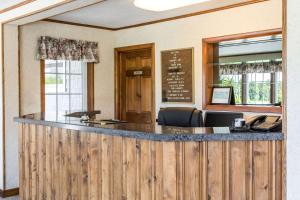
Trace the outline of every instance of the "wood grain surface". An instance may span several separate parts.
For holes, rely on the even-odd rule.
[[[38,125],[20,124],[19,129],[20,199],[53,199],[57,200],[64,199],[78,199],[87,200],[91,199],[108,200],[231,200],[274,200],[283,198],[282,159],[282,141],[230,141],[186,142],[163,142],[140,140],[130,138],[75,131]]]

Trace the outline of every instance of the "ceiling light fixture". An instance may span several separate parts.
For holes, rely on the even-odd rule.
[[[135,6],[146,10],[157,11],[164,11],[182,7],[191,5],[208,1],[210,0],[135,0],[134,3]]]

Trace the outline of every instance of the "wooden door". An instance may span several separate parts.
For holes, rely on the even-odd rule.
[[[140,49],[121,52],[119,58],[120,59],[119,66],[120,69],[119,86],[120,101],[119,110],[120,108],[119,119],[134,123],[146,123],[148,124],[153,122],[153,87],[152,72],[153,68],[152,63],[153,63],[152,56],[152,48],[148,48],[144,49]]]

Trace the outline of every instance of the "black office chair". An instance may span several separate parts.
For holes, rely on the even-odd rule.
[[[195,108],[185,107],[169,107],[167,108],[161,108],[159,112],[157,121],[159,125],[173,126],[184,127],[201,127],[203,126],[203,122],[202,111]]]
[[[206,112],[205,115],[205,124],[204,122],[205,127],[231,127],[233,124],[235,119],[238,118],[243,118],[243,113],[229,112]]]

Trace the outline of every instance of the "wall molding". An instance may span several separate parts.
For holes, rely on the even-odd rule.
[[[4,198],[14,196],[19,195],[19,188],[11,188],[13,189],[1,190],[0,191],[0,197]]]
[[[100,29],[105,30],[114,31],[117,29],[101,26],[97,26],[93,25],[85,24],[78,23],[65,21],[50,19],[44,19],[40,21],[50,22],[64,24],[70,25],[79,26],[90,28]]]
[[[250,1],[238,3],[221,7],[202,11],[192,13],[173,17],[165,18],[163,19],[146,22],[132,25],[128,26],[118,27],[116,28],[101,26],[72,22],[60,20],[50,19],[45,19],[41,21],[43,21],[72,25],[100,29],[106,30],[115,31],[143,26],[154,24],[171,21],[179,19],[181,19],[196,16],[225,10],[235,8],[263,2],[269,1],[271,0],[248,0]]]
[[[25,0],[21,2],[14,5],[8,7],[1,10],[0,9],[0,14],[7,12],[20,7],[33,2],[37,0]]]

